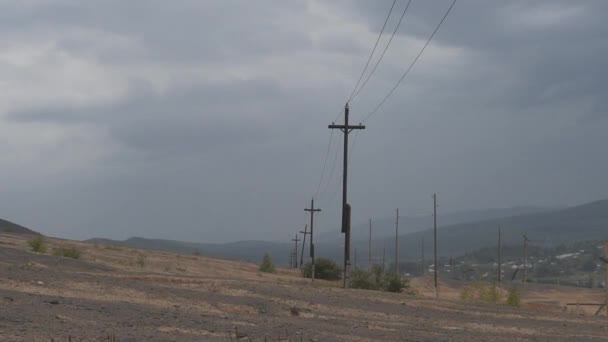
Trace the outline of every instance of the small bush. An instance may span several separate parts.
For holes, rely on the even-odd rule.
[[[507,302],[508,305],[516,307],[520,307],[521,305],[521,295],[519,289],[515,286],[511,288],[510,288],[508,293]]]
[[[496,303],[500,302],[500,294],[498,289],[494,284],[490,285],[482,282],[473,282],[463,288],[460,294],[460,298],[464,300],[479,300],[487,302]]]
[[[266,253],[263,258],[262,262],[259,269],[260,272],[269,273],[273,273],[275,270],[275,268],[271,260],[269,255]]]
[[[75,259],[79,259],[81,254],[80,250],[77,249],[73,247],[69,248],[57,248],[53,249],[53,255],[58,256],[71,258]]]
[[[355,269],[351,274],[351,287],[357,289],[375,290],[378,289],[378,285],[375,281],[371,273],[361,269]]]
[[[39,235],[28,241],[28,244],[34,252],[43,254],[47,252],[47,248],[44,242],[42,235]]]
[[[385,274],[383,281],[383,287],[385,291],[392,292],[401,292],[405,288],[409,287],[409,280],[400,278],[402,277],[394,272],[390,272]]]
[[[315,279],[333,280],[337,280],[341,279],[342,269],[332,260],[323,258],[319,258],[315,260]],[[304,277],[311,278],[312,272],[312,267],[311,263],[307,263],[304,267],[303,272]]]
[[[143,268],[145,265],[146,257],[147,256],[143,254],[139,254],[137,258],[136,263],[140,268]]]

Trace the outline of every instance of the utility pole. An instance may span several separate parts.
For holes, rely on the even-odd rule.
[[[422,276],[424,276],[426,272],[425,273],[424,256],[424,237],[423,235],[421,242],[421,266]]]
[[[311,234],[311,233],[307,231],[307,225],[305,225],[305,229],[304,231],[300,231],[301,234],[303,234],[303,240],[301,252],[300,261],[300,268],[302,268],[303,264],[303,257],[306,241],[306,236]]]
[[[314,198],[311,199],[311,204],[310,208],[306,208],[304,209],[305,211],[310,212],[311,221],[310,222],[311,229],[310,230],[310,246],[311,268],[311,281],[315,282],[314,281],[315,275],[315,260],[313,232],[314,222],[314,213],[317,212],[321,212],[320,208],[315,209],[314,206]]]
[[[368,271],[371,271],[372,267],[372,249],[371,251],[372,245],[372,221],[370,217],[369,222],[369,233],[368,252]]]
[[[605,305],[604,307],[606,312],[606,316],[608,319],[608,240],[604,241],[604,261],[605,281],[604,285],[605,295]]]
[[[523,277],[522,281],[524,286],[525,286],[527,278],[525,277],[527,276],[526,271],[527,265],[526,267],[527,261],[527,244],[529,240],[528,239],[526,234],[525,233],[522,235],[524,239],[524,253],[523,272]]]
[[[385,265],[386,249],[386,242],[385,240],[383,248],[382,265],[382,272],[384,275],[385,271]]]
[[[295,242],[294,256],[295,258],[293,266],[293,268],[297,268],[298,266],[298,260],[297,256],[298,246],[298,242],[301,240],[298,238],[298,234],[296,233],[294,239],[291,240]]]
[[[349,106],[346,102],[344,113],[344,125],[337,125],[333,123],[327,127],[330,129],[340,129],[344,134],[344,140],[343,147],[344,151],[343,158],[343,183],[342,218],[342,231],[345,235],[344,258],[344,268],[343,287],[347,289],[350,285],[350,206],[347,199],[347,185],[348,163],[348,134],[355,129],[365,129],[365,126],[361,125],[349,125]]]
[[[501,267],[502,263],[501,250],[501,227],[499,224],[498,229],[498,248],[497,246],[498,252],[498,282],[500,290],[502,291],[502,271]]]
[[[434,207],[433,212],[434,226],[434,279],[435,295],[437,299],[438,297],[438,273],[437,250],[437,198],[436,194],[433,194],[433,201]]]
[[[399,210],[397,207],[396,212],[396,220],[395,233],[396,231],[395,240],[395,274],[397,275],[399,274],[398,259],[398,236],[399,216]]]

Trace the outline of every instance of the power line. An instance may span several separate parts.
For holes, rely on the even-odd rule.
[[[366,79],[361,85],[361,86],[352,97],[351,100],[358,96],[359,94],[371,78],[380,63],[384,57],[395,35],[398,30],[407,11],[412,1],[413,0],[409,0],[392,34],[383,51],[380,56],[380,57],[368,75]]]
[[[370,54],[363,70],[349,98],[348,103],[353,97],[353,96],[357,90],[362,79],[367,69],[380,40],[394,7],[397,0],[394,0],[391,6],[384,23],[376,41],[372,50]]]
[[[433,32],[427,40],[423,47],[395,85],[383,99],[375,108],[375,109],[368,114],[363,121],[364,124],[368,120],[373,116],[395,91],[413,67],[420,57],[435,35],[451,11],[455,4],[457,0],[453,0],[452,4],[450,6]]]

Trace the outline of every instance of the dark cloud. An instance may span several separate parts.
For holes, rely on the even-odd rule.
[[[6,217],[51,234],[82,238],[94,236],[125,237],[133,235],[202,241],[287,238],[304,223],[304,208],[316,190],[329,132],[326,125],[335,118],[358,77],[391,1],[267,1],[187,1],[177,4],[160,1],[26,1],[0,4],[0,34],[4,41],[0,55],[0,69],[7,77],[0,83],[8,93],[21,95],[0,103],[0,148],[7,157],[0,172],[7,185],[0,203]],[[608,187],[597,182],[608,170],[608,163],[601,158],[607,105],[605,84],[608,26],[602,18],[607,6],[604,1],[519,1],[499,3],[481,1],[459,1],[437,36],[403,84],[357,136],[351,163],[351,200],[356,221],[390,214],[398,206],[406,214],[430,214],[430,194],[438,191],[442,210],[529,205],[566,205],[606,197]],[[397,38],[369,85],[352,104],[353,121],[361,120],[389,90],[416,53],[452,1],[426,2],[414,0]],[[337,228],[341,166],[336,131],[318,202],[324,208],[318,223],[319,231]],[[398,1],[397,14],[406,2]],[[386,32],[392,32],[393,17]]]

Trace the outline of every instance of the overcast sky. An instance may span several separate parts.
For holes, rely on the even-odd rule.
[[[338,115],[360,75],[392,1],[259,0],[247,1],[0,0],[0,216],[50,235],[69,238],[140,236],[204,242],[218,242],[247,239],[287,240],[308,221],[303,210],[317,190],[330,134],[327,126]],[[608,29],[606,1],[510,1],[460,0],[412,71],[357,137],[351,160],[350,197],[354,222],[391,215],[398,206],[403,215],[429,215],[432,210],[431,193],[437,192],[441,212],[526,205],[572,205],[608,197],[608,161],[606,152],[608,96]],[[395,39],[373,77],[351,105],[351,121],[360,122],[387,93],[418,52],[452,1],[413,0]],[[336,131],[316,204],[323,208],[316,225],[320,231],[339,230],[341,152]],[[383,49],[407,1],[398,0],[378,49]]]

